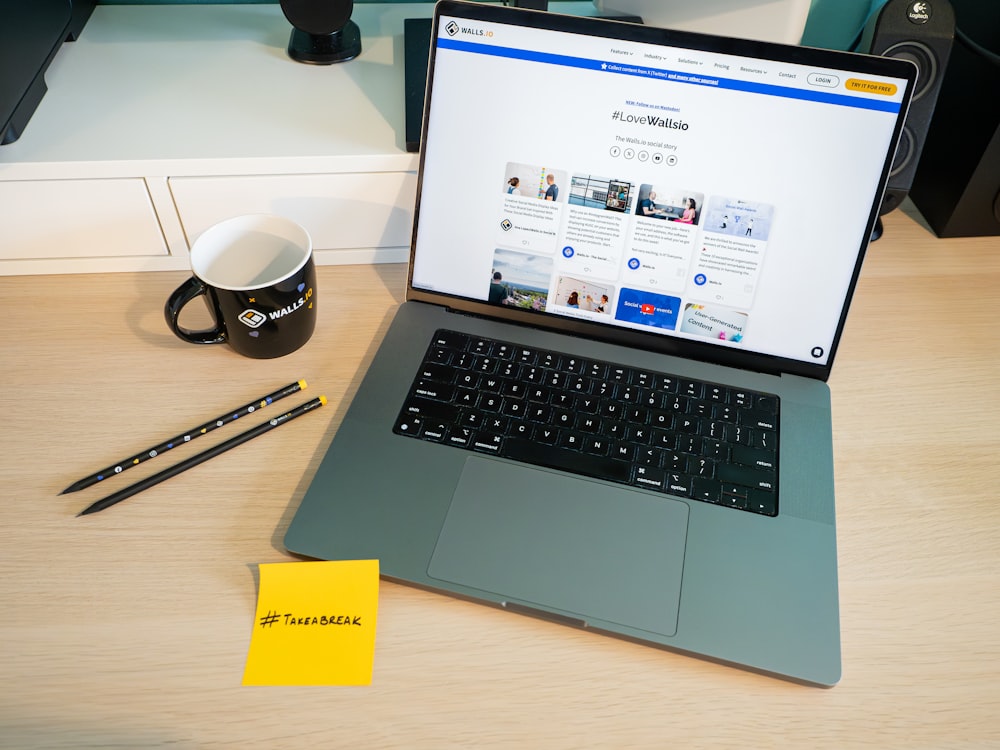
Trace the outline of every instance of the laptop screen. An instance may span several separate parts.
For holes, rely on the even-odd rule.
[[[411,290],[535,315],[538,322],[571,320],[672,339],[675,352],[715,346],[828,370],[877,210],[908,95],[910,65],[897,61],[666,31],[631,25],[445,2],[436,23],[411,270]]]

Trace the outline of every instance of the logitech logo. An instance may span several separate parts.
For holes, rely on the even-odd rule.
[[[929,2],[918,1],[910,4],[906,10],[907,19],[912,23],[920,25],[927,23],[930,19],[932,10]]]

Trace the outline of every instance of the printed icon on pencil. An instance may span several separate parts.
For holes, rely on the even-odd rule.
[[[266,316],[256,310],[248,309],[242,312],[238,317],[239,321],[252,329],[256,329],[266,321]]]

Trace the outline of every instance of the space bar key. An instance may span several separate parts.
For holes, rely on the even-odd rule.
[[[625,483],[629,482],[631,465],[627,462],[573,451],[516,438],[508,438],[505,442],[501,454],[505,458],[532,464],[612,481]]]

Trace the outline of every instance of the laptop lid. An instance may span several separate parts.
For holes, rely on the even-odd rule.
[[[827,379],[884,189],[916,75],[916,66],[899,60],[693,34],[624,23],[444,0],[435,11],[407,298],[580,335],[767,372]]]

